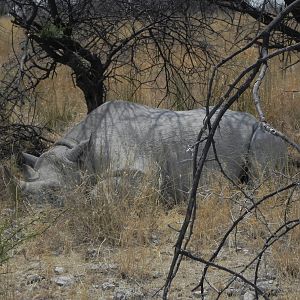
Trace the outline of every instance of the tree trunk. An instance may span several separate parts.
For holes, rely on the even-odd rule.
[[[85,92],[85,98],[88,111],[88,114],[95,109],[101,105],[105,102],[103,88],[102,86],[101,88],[95,89],[91,91]]]
[[[76,83],[79,88],[83,91],[85,98],[87,108],[87,112],[88,114],[95,109],[101,105],[105,102],[105,89],[103,80],[103,76],[99,76],[99,74],[97,74],[98,79],[95,79],[95,76],[81,75],[76,74]]]

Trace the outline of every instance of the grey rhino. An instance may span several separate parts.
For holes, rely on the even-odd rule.
[[[158,109],[124,101],[112,101],[104,104],[93,111],[74,127],[48,151],[37,157],[24,153],[24,175],[25,181],[20,181],[20,187],[24,194],[38,202],[44,202],[46,197],[51,203],[58,200],[51,198],[56,190],[70,189],[80,183],[82,172],[104,177],[109,176],[117,177],[138,174],[142,175],[149,169],[155,167],[158,171],[156,178],[160,188],[164,190],[176,200],[183,200],[190,189],[192,180],[192,165],[193,147],[206,115],[204,109],[198,109],[187,111],[174,111],[163,109]],[[221,121],[214,138],[219,159],[225,171],[231,179],[236,181],[245,179],[246,171],[254,171],[255,166],[259,165],[263,168],[273,168],[277,164],[282,162],[286,154],[286,146],[279,138],[265,131],[258,121],[250,114],[241,112],[227,111]],[[212,170],[218,168],[211,151],[206,163],[206,170]]]

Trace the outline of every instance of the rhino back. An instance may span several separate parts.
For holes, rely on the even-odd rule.
[[[120,101],[116,101],[107,103],[95,111],[80,125],[84,132],[84,138],[88,132],[92,134],[92,145],[89,157],[95,173],[99,174],[108,169],[115,171],[129,168],[143,170],[157,163],[172,178],[181,178],[182,185],[190,185],[192,165],[192,147],[203,124],[205,113],[203,109],[176,112],[168,110],[155,109],[132,103]],[[231,176],[238,177],[248,149],[253,129],[256,119],[248,114],[228,111],[224,116],[216,133],[215,139],[218,156]],[[206,164],[209,169],[216,168],[216,163],[212,161]],[[200,153],[203,146],[200,144]],[[213,157],[212,151],[209,158]]]

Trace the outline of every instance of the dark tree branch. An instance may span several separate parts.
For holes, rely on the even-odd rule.
[[[263,11],[263,12],[259,9],[254,7],[245,1],[233,0],[234,1],[228,0],[217,0],[216,3],[221,7],[228,8],[234,11],[250,15],[251,17],[265,25],[268,25],[274,21],[274,17],[268,13]],[[300,32],[286,25],[282,22],[276,22],[276,27],[275,25],[273,29],[279,31],[295,41],[296,42],[300,42]],[[293,11],[297,7],[299,6],[299,0],[293,1],[290,2],[295,2],[286,10],[287,14]]]

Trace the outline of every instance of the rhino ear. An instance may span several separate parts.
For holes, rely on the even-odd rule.
[[[27,153],[26,152],[22,152],[22,154],[25,164],[28,165],[33,168],[38,159],[39,158],[35,156]]]
[[[38,179],[39,179],[39,173],[33,169],[33,168],[28,165],[25,165],[24,163],[23,167],[23,171],[24,177],[26,180],[27,181],[34,181]]]
[[[71,149],[69,149],[66,153],[66,157],[69,161],[74,162],[78,162],[79,159],[81,155],[84,151],[86,151],[88,145],[90,141],[90,139],[86,140],[85,140]]]

